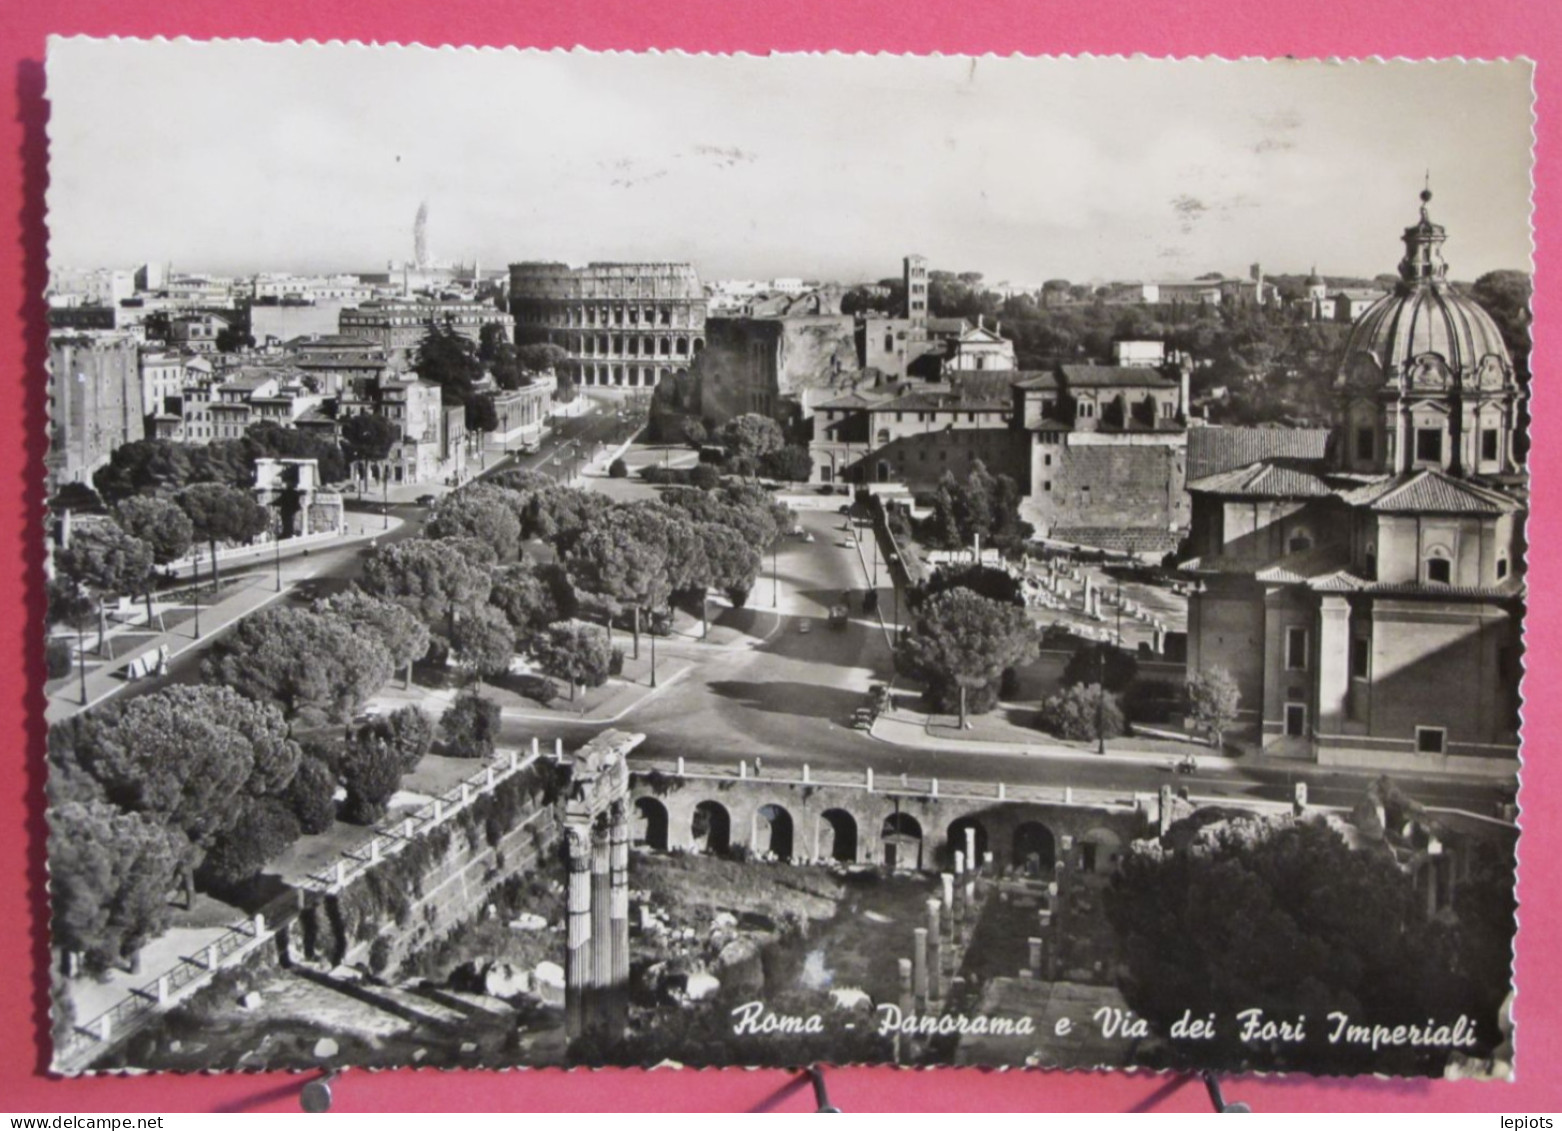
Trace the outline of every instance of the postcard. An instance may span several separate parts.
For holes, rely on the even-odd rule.
[[[1526,560],[1533,65],[1520,62],[646,54],[66,38],[50,42],[47,520],[49,803],[54,1068],[61,1073],[368,1067],[954,1065],[1510,1077]]]

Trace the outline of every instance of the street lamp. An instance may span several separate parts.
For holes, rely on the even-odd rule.
[[[274,558],[276,582],[276,590],[279,594],[282,590],[282,582],[280,566],[280,516],[278,530],[273,534],[274,552]]]
[[[83,619],[79,614],[77,618],[78,640],[78,664],[82,707],[86,707],[88,703],[88,694],[86,681],[85,658],[84,631],[82,624]]]
[[[778,593],[777,558],[777,541],[772,542],[771,548],[772,564],[772,600],[773,608],[779,608]]]
[[[383,524],[382,529],[388,530],[389,526],[388,497],[388,468],[382,468],[382,504]]]
[[[197,578],[196,583],[192,585],[193,605],[194,614],[193,618],[194,630],[194,639],[199,640],[201,636],[200,623],[200,615],[199,584]]]
[[[650,627],[650,660],[651,664],[649,686],[654,690],[657,686],[656,639],[658,635],[655,622],[653,617]]]

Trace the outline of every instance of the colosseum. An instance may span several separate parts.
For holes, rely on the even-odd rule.
[[[686,369],[705,342],[706,298],[693,266],[686,263],[592,263],[581,269],[564,264],[535,262],[510,265],[510,301],[518,342],[552,342],[568,351],[580,383],[589,386],[651,389],[665,376]]]

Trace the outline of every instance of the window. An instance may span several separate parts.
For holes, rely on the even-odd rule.
[[[891,353],[894,351],[894,338],[892,334],[886,334],[884,344],[884,352]]]
[[[1499,431],[1494,428],[1487,428],[1482,430],[1481,437],[1481,459],[1487,461],[1494,461],[1499,459]]]
[[[1090,402],[1084,402],[1079,405],[1079,416],[1087,418],[1095,416],[1095,405]]]
[[[1350,673],[1353,678],[1364,679],[1369,678],[1370,668],[1370,640],[1365,637],[1353,637],[1350,646]]]
[[[1498,558],[1496,565],[1496,576],[1499,581],[1507,577],[1509,569],[1508,560],[1505,558]]]
[[[1375,454],[1375,433],[1373,427],[1367,426],[1358,428],[1356,434],[1356,458],[1361,461],[1369,461],[1373,459]]]
[[[1049,467],[1052,466],[1052,455],[1050,452],[1044,454],[1043,461],[1045,466]]]
[[[1439,557],[1431,557],[1426,560],[1426,579],[1429,583],[1444,584],[1449,584],[1451,580],[1451,563],[1447,558]]]
[[[1095,843],[1086,842],[1081,845],[1081,856],[1083,872],[1095,873],[1097,869],[1097,857],[1098,847]]]
[[[1308,629],[1300,626],[1290,626],[1286,628],[1285,645],[1285,663],[1287,670],[1303,671],[1307,670],[1308,650]]]
[[[1441,428],[1417,428],[1416,433],[1416,461],[1429,462],[1441,463],[1443,454],[1443,432]]]
[[[971,412],[967,414],[967,419],[968,423],[976,423],[976,413]]]
[[[1300,530],[1293,533],[1287,543],[1288,552],[1295,553],[1306,551],[1312,547],[1312,542],[1309,534],[1305,531]]]
[[[1446,752],[1446,728],[1417,726],[1415,729],[1417,753],[1426,754],[1441,755]]]
[[[1307,732],[1307,709],[1305,704],[1299,703],[1287,703],[1284,708],[1285,718],[1285,734],[1290,737],[1305,737]]]
[[[1050,492],[1052,489],[1052,482],[1049,480],[1043,480],[1042,487],[1043,492]]]

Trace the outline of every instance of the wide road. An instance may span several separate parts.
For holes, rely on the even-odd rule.
[[[1173,774],[1157,762],[1143,765],[1095,758],[986,754],[895,746],[851,728],[852,715],[871,683],[891,678],[891,652],[877,621],[860,613],[860,595],[866,582],[856,550],[842,545],[841,516],[831,512],[802,512],[799,522],[815,536],[812,543],[784,541],[776,559],[780,590],[779,614],[761,618],[756,631],[770,634],[751,647],[717,651],[693,643],[665,642],[661,654],[699,661],[696,667],[615,725],[647,735],[638,758],[731,764],[758,756],[771,765],[859,771],[871,766],[879,777],[905,775],[977,781],[1151,791],[1168,782],[1202,796],[1289,798],[1293,782],[1307,781],[1311,800],[1318,804],[1350,805],[1359,800],[1371,776],[1300,763],[1282,768],[1243,766],[1230,770]],[[1505,792],[1497,785],[1449,777],[1399,781],[1418,800],[1490,814]],[[568,743],[585,738],[599,726],[509,721],[505,736],[512,741],[563,736]],[[855,589],[852,621],[846,629],[830,629],[826,612],[844,589]],[[772,606],[768,568],[752,592],[750,607],[769,612]]]

